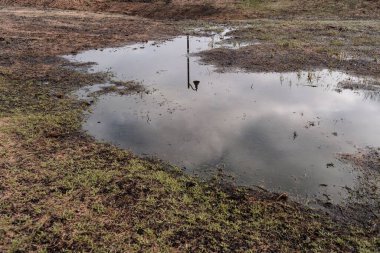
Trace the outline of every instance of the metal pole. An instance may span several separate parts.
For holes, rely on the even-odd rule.
[[[189,54],[189,35],[187,35],[187,78],[188,88],[190,88],[190,69]]]

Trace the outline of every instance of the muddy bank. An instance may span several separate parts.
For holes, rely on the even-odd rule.
[[[235,68],[239,68],[255,72],[287,72],[320,69],[340,70],[349,73],[359,75],[380,77],[379,64],[376,62],[370,62],[363,60],[349,60],[343,61],[331,56],[328,52],[318,52],[318,49],[297,49],[283,48],[277,45],[256,45],[248,46],[243,49],[234,50],[221,48],[205,52],[198,54],[202,57],[202,61],[207,64],[212,64],[218,67],[220,71],[227,71]]]
[[[344,21],[340,22],[334,21],[280,21],[259,20],[249,23],[250,27],[239,29],[230,33],[232,41],[236,43],[255,42],[257,44],[234,50],[220,48],[199,54],[204,62],[215,65],[221,69],[241,68],[251,71],[267,71],[282,72],[304,70],[309,70],[320,68],[336,69],[363,76],[380,77],[380,32],[379,21]]]
[[[346,204],[338,208],[340,213],[341,213],[340,218],[346,220],[350,220],[364,225],[369,229],[380,235],[380,196],[380,148],[366,148],[360,150],[356,153],[352,154],[340,154],[339,156],[342,161],[352,164],[355,169],[361,172],[361,175],[359,179],[360,183],[358,186],[353,189],[347,189],[350,194]]]
[[[0,10],[0,29],[3,31],[0,39],[0,62],[1,66],[0,71],[5,74],[15,74],[14,77],[18,79],[33,78],[38,78],[42,79],[46,76],[61,76],[60,80],[64,79],[64,75],[54,71],[51,66],[59,63],[63,64],[61,59],[54,57],[58,54],[63,54],[74,53],[82,50],[101,47],[123,45],[129,42],[142,41],[150,39],[157,39],[168,38],[175,34],[178,34],[176,27],[171,25],[134,17],[104,14],[98,14],[86,12],[64,11],[49,11],[30,9],[12,9],[4,8]],[[55,74],[48,74],[51,70]]]

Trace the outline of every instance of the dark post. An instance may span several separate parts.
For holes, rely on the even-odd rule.
[[[190,70],[189,55],[189,35],[187,35],[187,78],[188,88],[190,88]]]

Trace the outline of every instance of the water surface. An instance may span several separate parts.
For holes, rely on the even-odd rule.
[[[134,80],[142,83],[151,92],[124,96],[113,94],[103,95],[93,107],[83,128],[98,139],[113,143],[142,155],[154,155],[183,167],[188,171],[204,175],[210,167],[222,167],[236,178],[237,183],[244,185],[260,185],[272,190],[288,192],[303,199],[316,196],[329,198],[337,203],[344,198],[344,186],[355,187],[357,172],[336,159],[336,154],[342,152],[355,152],[357,147],[380,146],[380,103],[376,99],[368,99],[365,92],[337,90],[337,84],[341,81],[358,78],[336,71],[320,70],[312,72],[282,73],[247,73],[240,71],[219,74],[214,67],[199,63],[199,58],[187,55],[187,37],[183,36],[163,43],[152,42],[102,50],[92,50],[73,56],[66,56],[70,60],[84,62],[96,62],[91,71],[111,71],[117,80]],[[218,46],[224,36],[214,37],[190,37],[190,54]],[[86,88],[77,93],[85,97]],[[197,88],[193,81],[199,81]]]

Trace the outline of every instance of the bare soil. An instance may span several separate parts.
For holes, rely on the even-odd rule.
[[[361,175],[359,179],[360,183],[355,189],[347,189],[350,194],[346,205],[342,206],[339,211],[342,212],[342,218],[363,224],[367,224],[368,228],[380,234],[380,148],[372,148],[368,147],[360,150],[354,154],[340,154],[339,156],[342,161],[352,164],[354,168],[361,172]]]
[[[180,20],[187,19],[191,20],[200,19],[227,20],[238,20],[258,18],[273,18],[278,19],[301,18],[314,19],[318,18],[329,19],[371,19],[380,17],[380,5],[379,1],[373,0],[360,0],[356,1],[348,0],[322,0],[318,1],[308,0],[302,2],[291,0],[273,0],[269,1],[257,0],[212,0],[206,1],[196,0],[192,1],[188,0],[180,0],[164,1],[154,0],[150,1],[138,0],[133,1],[113,0],[74,0],[76,1],[64,0],[0,0],[0,5],[13,6],[38,7],[99,12],[110,12],[124,14],[141,16],[158,19],[169,19]]]
[[[276,21],[270,20],[256,20],[248,23],[249,27],[239,29],[230,33],[233,41],[240,42],[256,42],[256,44],[236,50],[225,49],[221,48],[199,53],[204,62],[218,66],[221,71],[232,68],[241,68],[251,71],[288,71],[309,70],[326,68],[339,70],[362,76],[380,77],[380,22],[376,20],[347,20],[343,21],[325,20],[312,21],[308,20],[299,20],[295,21],[289,20]]]
[[[87,1],[81,0],[72,1],[66,0],[53,0],[55,1],[43,0],[32,1],[26,0],[1,0],[0,5],[11,6],[36,7],[49,8],[86,11],[115,13],[140,16],[158,19],[173,19],[178,20],[203,18],[201,19],[215,18],[219,19],[226,15],[229,16],[239,16],[242,11],[238,11],[233,3],[237,1],[214,1],[205,4],[204,1],[181,1],[175,0],[168,4],[162,1],[118,1],[96,0]]]

